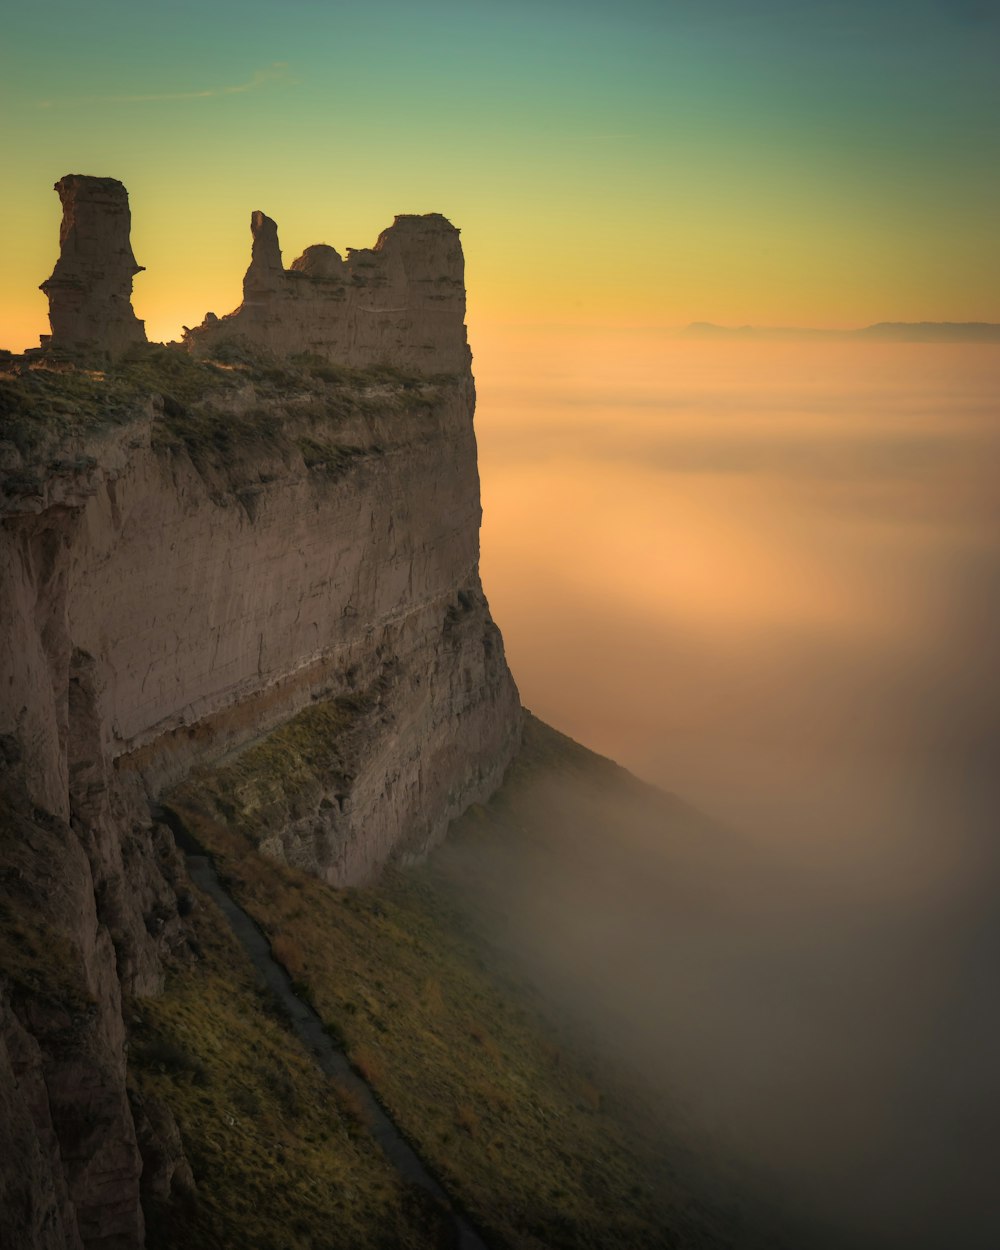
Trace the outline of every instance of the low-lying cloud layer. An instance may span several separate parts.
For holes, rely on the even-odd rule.
[[[737,841],[698,845],[670,835],[650,816],[562,793],[539,798],[558,852],[525,854],[513,846],[492,875],[510,893],[503,941],[618,1053],[639,1066],[665,1106],[680,1104],[760,1173],[772,1199],[816,1229],[816,1245],[934,1250],[998,1245],[1000,1223],[989,1197],[998,1157],[1000,1019],[996,768],[1000,674],[994,635],[1000,612],[1000,352],[970,347],[655,344],[631,358],[570,357],[565,340],[544,358],[560,361],[528,406],[522,377],[483,396],[480,434],[485,501],[484,576],[526,704],[551,723],[725,820]]]

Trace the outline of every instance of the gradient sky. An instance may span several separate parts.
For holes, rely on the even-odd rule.
[[[858,324],[885,319],[1000,320],[1000,126],[1000,22],[996,0],[795,0],[430,0],[371,0],[363,5],[309,0],[176,0],[168,5],[122,0],[51,0],[43,8],[9,0],[0,48],[0,104],[5,122],[0,343],[20,349],[45,328],[45,299],[35,290],[54,262],[60,206],[50,186],[67,171],[119,177],[133,198],[135,254],[148,271],[137,279],[135,305],[156,339],[235,305],[248,255],[248,214],[260,207],[278,220],[287,263],[311,242],[368,246],[397,211],[442,211],[462,227],[467,256],[471,323],[534,322],[661,326],[701,319],[764,324]]]

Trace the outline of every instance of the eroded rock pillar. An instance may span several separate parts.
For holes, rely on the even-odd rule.
[[[130,213],[126,188],[118,180],[73,174],[65,176],[55,186],[64,208],[60,232],[60,256],[51,277],[40,286],[49,298],[51,335],[42,338],[43,345],[74,350],[89,350],[112,359],[124,353],[130,346],[146,342],[144,323],[136,318],[131,303],[133,276],[143,269],[136,262],[130,243]]]

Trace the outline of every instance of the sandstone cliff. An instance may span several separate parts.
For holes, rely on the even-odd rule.
[[[186,878],[167,829],[150,823],[147,806],[196,770],[229,769],[240,796],[240,815],[264,851],[339,884],[363,881],[389,859],[419,855],[443,836],[451,819],[495,790],[519,741],[518,699],[478,577],[479,490],[458,233],[440,217],[398,218],[373,251],[341,261],[331,249],[312,248],[286,273],[270,219],[254,214],[254,254],[240,311],[190,334],[189,347],[147,347],[128,300],[134,266],[123,187],[74,175],[57,185],[64,202],[63,254],[49,283],[54,346],[82,352],[76,365],[46,352],[8,360],[0,379],[0,799],[4,935],[0,1009],[0,1155],[19,1164],[0,1168],[0,1213],[19,1246],[130,1248],[143,1244],[140,1147],[158,1161],[177,1133],[161,1114],[134,1114],[127,1096],[122,998],[157,993],[164,952],[184,949]]]
[[[60,234],[60,255],[52,275],[40,287],[49,297],[52,334],[47,341],[55,348],[87,347],[114,358],[132,346],[146,341],[143,323],[136,318],[131,306],[133,276],[142,271],[133,254],[130,241],[131,222],[127,191],[116,179],[68,175],[55,184],[64,208]]]

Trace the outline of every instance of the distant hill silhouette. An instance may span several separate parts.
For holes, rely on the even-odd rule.
[[[700,338],[816,339],[873,339],[887,341],[926,342],[1000,342],[1000,324],[981,322],[883,322],[860,328],[846,330],[815,328],[732,326],[722,326],[707,322],[693,322],[680,331],[681,337]]]
[[[854,331],[854,337],[904,341],[939,341],[1000,342],[1000,325],[994,323],[976,322],[926,322],[910,323],[882,322]]]

